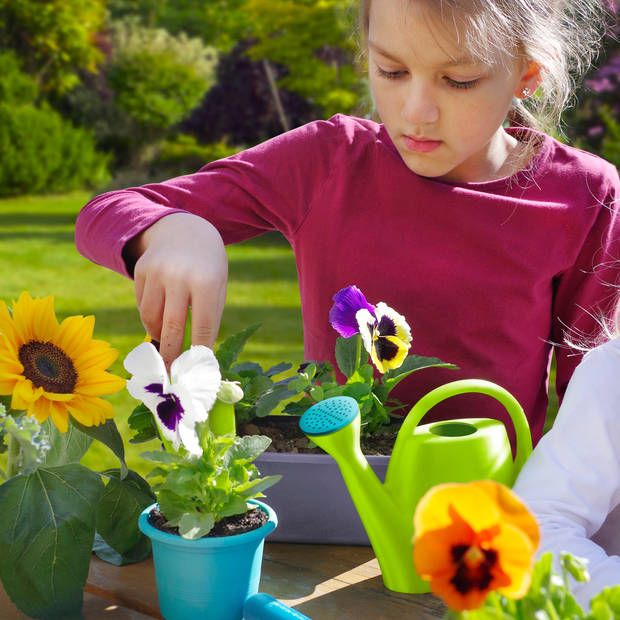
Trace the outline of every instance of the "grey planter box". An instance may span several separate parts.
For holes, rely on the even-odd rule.
[[[254,462],[262,475],[283,475],[282,480],[265,491],[266,501],[278,513],[279,527],[269,536],[269,540],[275,542],[355,545],[371,545],[367,536],[336,462],[331,456],[322,454],[300,454],[265,452]],[[367,456],[368,463],[383,483],[390,456]]]

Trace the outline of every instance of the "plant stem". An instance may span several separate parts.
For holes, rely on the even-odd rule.
[[[356,351],[355,366],[355,370],[356,372],[359,368],[360,364],[361,346],[361,334],[357,332],[356,339]]]
[[[545,611],[546,609],[548,615],[551,620],[561,620],[559,615],[556,610],[553,604],[550,600],[547,600],[545,606]]]
[[[13,435],[9,435],[8,458],[6,476],[6,480],[11,478],[19,473],[19,466],[20,446],[18,441]]]
[[[0,479],[3,479],[1,480],[5,481],[9,478],[8,477],[6,473],[2,467],[0,467]]]

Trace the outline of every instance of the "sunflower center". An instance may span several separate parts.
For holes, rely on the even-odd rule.
[[[456,564],[456,571],[454,576],[451,581],[457,591],[462,594],[466,594],[472,590],[476,589],[482,591],[486,590],[493,578],[492,570],[497,562],[497,552],[492,549],[482,549],[476,545],[471,546],[465,545],[454,545],[451,550],[452,558]]]
[[[40,387],[50,393],[73,393],[77,380],[77,374],[72,360],[62,349],[49,342],[29,341],[20,347],[18,353],[19,359],[24,369],[23,373],[26,378],[30,380],[35,387]]]

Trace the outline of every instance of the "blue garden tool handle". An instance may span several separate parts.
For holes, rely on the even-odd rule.
[[[285,605],[276,599],[264,593],[258,593],[248,598],[245,603],[244,610],[244,620],[311,620],[311,619],[297,611]]]

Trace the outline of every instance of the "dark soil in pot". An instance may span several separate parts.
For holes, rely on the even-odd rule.
[[[257,418],[250,423],[243,425],[239,430],[239,435],[266,435],[272,439],[271,445],[267,448],[267,452],[318,454],[326,454],[323,450],[314,445],[300,430],[298,424],[299,418],[295,416],[279,415],[272,415],[262,418]],[[379,432],[371,436],[361,436],[361,444],[362,452],[366,455],[390,455],[399,430],[402,424],[402,420],[393,420],[391,424],[386,426]]]
[[[228,536],[245,533],[262,527],[268,520],[268,516],[262,509],[254,508],[245,513],[224,518],[215,524],[212,530],[203,538]],[[149,515],[148,521],[150,525],[162,531],[173,534],[179,535],[179,531],[178,527],[171,527],[166,525],[166,519],[158,509],[154,508]]]

